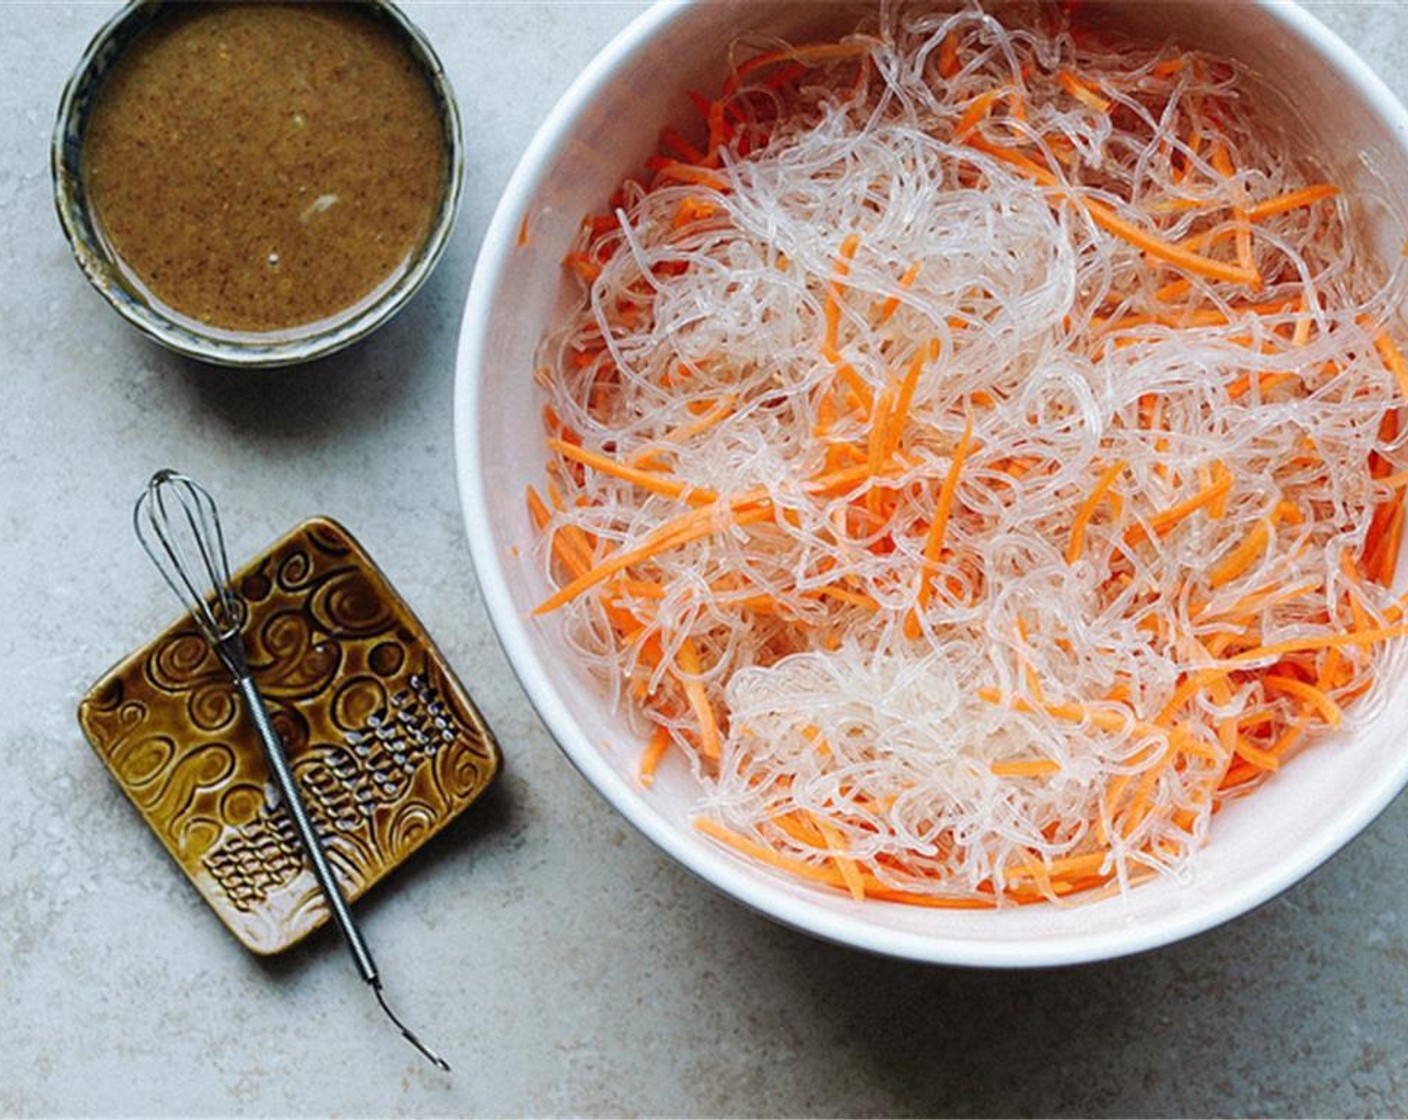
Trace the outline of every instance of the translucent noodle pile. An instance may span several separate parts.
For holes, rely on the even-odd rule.
[[[741,45],[717,98],[697,97],[698,127],[662,134],[660,151],[584,229],[566,264],[581,278],[581,306],[539,355],[550,456],[546,487],[528,493],[555,592],[537,613],[561,612],[568,642],[643,726],[642,781],[675,751],[700,781],[699,829],[743,854],[859,897],[961,907],[1097,896],[1157,873],[1186,876],[1219,804],[1266,781],[1295,751],[1349,718],[1371,715],[1408,626],[1393,592],[1408,471],[1398,422],[1408,383],[1392,317],[1405,277],[1385,275],[1352,226],[1352,205],[1231,63],[1191,52],[1118,43],[1046,6],[917,14],[896,8],[839,42]]]

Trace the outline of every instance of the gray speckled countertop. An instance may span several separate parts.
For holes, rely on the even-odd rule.
[[[454,491],[450,407],[456,331],[475,253],[500,188],[538,121],[589,56],[640,8],[628,3],[406,3],[445,57],[465,112],[471,171],[457,234],[434,279],[406,313],[366,345],[303,372],[237,376],[177,360],[134,336],[89,289],[71,260],[51,207],[46,147],[62,81],[112,4],[7,4],[0,15],[0,706],[0,1114],[1408,1114],[1408,800],[1400,799],[1370,830],[1306,882],[1242,920],[1178,946],[1110,964],[1039,972],[986,973],[914,966],[821,944],[768,923],[687,876],[631,831],[577,776],[533,716],[496,645],[478,601]],[[79,696],[105,668],[173,614],[129,533],[128,502],[152,468],[171,461],[208,480],[221,496],[240,557],[314,511],[337,516],[358,534],[416,608],[468,683],[504,743],[509,768],[496,791],[359,908],[396,1001],[458,1064],[453,1077],[430,1070],[388,1030],[330,934],[269,963],[242,951],[166,857],[80,737],[73,714]],[[1403,96],[1408,95],[1408,5],[1389,0],[1312,5]]]

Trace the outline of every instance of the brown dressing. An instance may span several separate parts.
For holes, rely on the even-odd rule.
[[[447,155],[436,103],[420,68],[392,31],[351,4],[182,5],[161,16],[118,59],[97,97],[84,139],[83,180],[101,231],[137,288],[181,316],[236,333],[278,332],[337,317],[372,298],[405,269],[432,229],[446,178]]]

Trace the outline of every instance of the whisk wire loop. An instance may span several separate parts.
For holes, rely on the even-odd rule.
[[[233,673],[242,671],[244,659],[238,636],[246,614],[242,599],[234,592],[221,524],[213,497],[198,482],[179,472],[167,468],[155,473],[133,509],[134,530],[143,548],[203,634]]]

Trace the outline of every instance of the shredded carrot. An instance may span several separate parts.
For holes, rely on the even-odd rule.
[[[893,456],[901,441],[905,420],[910,411],[917,385],[918,379],[930,351],[921,346],[917,350],[908,367],[897,396],[889,421],[884,453],[886,459]]]
[[[1368,646],[1382,643],[1408,635],[1408,624],[1389,627],[1363,630],[1347,634],[1325,634],[1299,639],[1291,639],[1254,648],[1227,659],[1225,664],[1232,668],[1290,654],[1341,647]]]
[[[584,464],[602,473],[628,481],[644,489],[680,500],[685,500],[702,505],[713,503],[717,500],[717,495],[707,488],[696,488],[687,483],[669,479],[642,469],[618,462],[607,456],[559,439],[548,439],[547,446],[564,457]]]
[[[1292,677],[1268,674],[1260,678],[1265,689],[1289,694],[1304,700],[1314,708],[1328,725],[1337,726],[1341,723],[1343,714],[1338,705],[1318,687]]]
[[[1331,184],[1319,184],[1289,192],[1253,205],[1247,208],[1246,213],[1249,220],[1256,221],[1334,197],[1339,193],[1339,188]]]
[[[950,31],[941,42],[939,50],[939,71],[941,76],[946,79],[951,79],[957,74],[960,68],[957,47],[957,39],[954,32]]]
[[[848,856],[846,846],[838,830],[821,816],[813,814],[810,819],[824,839],[825,845],[838,872],[854,900],[858,902],[864,901],[866,893],[864,883],[855,861]]]
[[[955,139],[966,139],[969,135],[987,115],[992,105],[1001,99],[1002,91],[994,89],[983,92],[976,97],[958,118],[954,127]]]
[[[1269,537],[1271,522],[1271,518],[1264,518],[1254,526],[1245,539],[1224,558],[1209,574],[1209,586],[1215,588],[1232,581],[1245,572],[1266,549]]]
[[[1102,113],[1108,112],[1111,106],[1111,101],[1095,92],[1090,86],[1068,70],[1062,69],[1057,76],[1058,82],[1070,95],[1095,112]]]
[[[1185,269],[1190,272],[1231,283],[1255,286],[1260,282],[1256,273],[1239,266],[1231,266],[1188,251],[1158,236],[1129,223],[1103,204],[1090,199],[1078,199],[1095,223],[1115,235],[1129,242],[1155,258]]]
[[[1073,564],[1079,559],[1082,552],[1085,529],[1106,493],[1126,467],[1126,462],[1122,460],[1111,464],[1105,468],[1091,492],[1079,509],[1072,525],[1071,536],[1066,555],[1066,563]]]
[[[844,291],[844,286],[841,281],[849,275],[850,267],[860,243],[860,235],[853,232],[844,238],[833,266],[833,277],[826,290],[824,309],[825,334],[822,349],[829,356],[835,354],[841,311],[841,297]]]
[[[731,502],[719,502],[669,523],[654,532],[640,546],[616,552],[560,589],[533,610],[535,615],[548,613],[619,572],[660,552],[725,530],[733,526],[743,526],[772,518],[772,502],[754,498],[759,504],[735,508]]]
[[[970,408],[967,415],[963,434],[955,450],[937,500],[934,517],[927,533],[923,550],[924,563],[921,569],[917,604],[914,612],[906,622],[906,632],[913,638],[919,631],[919,614],[927,602],[932,584],[933,570],[939,561],[960,475],[970,448],[973,428],[973,416]]]
[[[1037,777],[1048,776],[1061,770],[1060,764],[1051,759],[1030,759],[1028,760],[1005,760],[992,762],[989,768],[995,776],[1006,777]]]
[[[657,725],[652,733],[648,744],[640,760],[638,771],[639,780],[643,786],[649,787],[653,785],[659,764],[670,744],[669,732],[662,726]]]
[[[721,755],[719,730],[715,714],[699,679],[703,671],[697,648],[690,638],[681,643],[677,658],[680,671],[679,676],[689,702],[700,724],[700,746],[703,757],[716,761]]]
[[[900,277],[899,286],[902,291],[907,291],[914,284],[921,270],[922,261],[914,261]],[[899,296],[889,296],[882,305],[879,316],[880,325],[887,323],[897,310],[901,301]]]
[[[1229,492],[1233,479],[1229,472],[1223,477],[1202,488],[1190,498],[1156,513],[1149,518],[1149,526],[1160,536],[1167,534],[1173,527],[1195,512],[1215,502]],[[1144,539],[1147,535],[1142,526],[1135,525],[1126,533],[1126,542],[1133,545]]]
[[[695,419],[670,430],[660,437],[659,442],[663,446],[678,445],[691,437],[704,433],[731,415],[737,399],[734,393],[726,393],[710,408]],[[639,468],[643,466],[647,457],[657,454],[659,448],[643,451],[634,456],[630,465]]]
[[[700,185],[721,193],[729,191],[729,183],[717,175],[696,165],[671,160],[664,161],[657,170],[658,180],[673,180],[677,182]]]
[[[1196,274],[1231,283],[1256,286],[1260,278],[1253,272],[1199,255],[1123,219],[1111,208],[1100,202],[1072,192],[1049,171],[1014,151],[988,142],[979,136],[969,136],[968,144],[1023,171],[1038,182],[1064,196],[1070,197],[1085,209],[1095,224],[1153,257]]]
[[[1386,332],[1381,331],[1376,334],[1374,341],[1385,365],[1394,376],[1404,397],[1408,400],[1408,363],[1394,341]]]

